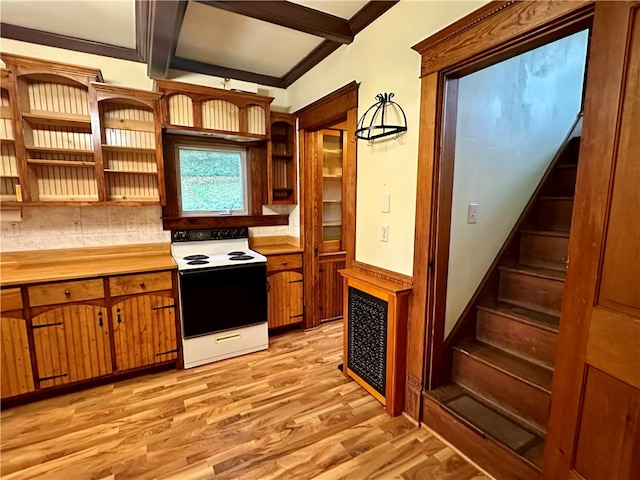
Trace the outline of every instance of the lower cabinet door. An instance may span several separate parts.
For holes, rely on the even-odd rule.
[[[175,315],[175,298],[159,295],[139,295],[116,303],[112,308],[116,362],[118,371],[127,370],[172,360],[177,357],[177,345]]]
[[[269,293],[268,297],[269,313],[268,320],[269,328],[274,328],[298,323],[303,320],[303,275],[299,273],[291,271],[282,271],[269,276]]]
[[[6,398],[21,394],[30,392],[35,390],[27,333],[26,321],[21,318],[0,317],[1,353],[1,397]]]
[[[35,345],[38,377],[41,388],[69,383],[110,374],[112,370],[107,312],[104,307],[89,305],[67,305],[61,307],[57,307],[33,317],[32,326]]]
[[[338,271],[345,268],[344,254],[334,256],[325,259],[321,259],[319,263],[319,286],[318,293],[319,299],[318,306],[320,321],[324,320],[335,319],[343,316],[343,291],[342,278]]]

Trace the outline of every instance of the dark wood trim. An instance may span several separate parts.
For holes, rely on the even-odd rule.
[[[508,7],[514,4],[516,0],[492,0],[483,6],[477,9],[439,31],[422,41],[412,47],[416,51],[421,54],[429,49],[434,48],[438,45],[455,36],[462,34],[467,30],[491,16]]]
[[[151,78],[166,78],[176,49],[179,35],[187,6],[187,0],[179,0],[177,1],[155,1],[150,4],[149,13],[149,46],[147,64],[147,75]]]
[[[142,62],[144,61],[136,49],[127,48],[53,33],[4,23],[0,23],[0,37],[31,43],[54,47],[64,49],[137,62]]]
[[[345,118],[348,111],[353,108],[357,109],[358,103],[358,92],[359,84],[353,81],[316,101],[300,109],[293,114],[299,118],[299,130],[318,130],[332,125]]]
[[[288,28],[343,44],[353,43],[354,35],[349,26],[349,22],[341,18],[301,5],[285,1],[231,1],[197,0],[199,3],[256,19]]]
[[[437,127],[440,123],[439,113],[441,109],[443,81],[439,74],[435,73],[422,79],[421,90],[420,119],[418,153],[419,157],[417,179],[413,274],[414,281],[413,294],[410,301],[410,309],[408,329],[407,374],[408,375],[405,411],[414,419],[419,420],[422,406],[420,395],[424,385],[427,362],[426,350],[427,344],[427,330],[431,330],[430,311],[433,296],[427,292],[433,291],[433,277],[430,273],[429,264],[433,260],[431,230],[433,207],[433,185],[438,172],[434,167],[440,139],[435,133]]]
[[[349,268],[355,260],[356,228],[357,176],[357,142],[355,132],[358,120],[357,113],[357,107],[348,109],[346,123],[346,130],[344,130],[344,136],[343,185],[343,205],[342,218],[343,230],[342,247],[346,252],[346,267]]]
[[[175,56],[171,61],[170,68],[175,69],[225,78],[232,78],[243,81],[252,82],[267,86],[271,86],[279,88],[286,88],[285,82],[281,78],[277,77],[259,74],[247,71],[220,66]]]
[[[288,225],[288,215],[246,215],[244,216],[221,216],[199,217],[163,217],[163,226],[164,230],[179,230],[240,227],[271,226]]]
[[[146,63],[148,58],[149,45],[150,39],[149,35],[150,31],[150,0],[135,0],[136,45],[136,48],[139,58]]]
[[[357,34],[363,30],[392,7],[400,1],[398,0],[393,0],[389,1],[385,0],[376,0],[374,1],[370,1],[366,4],[355,14],[348,21],[350,28],[354,35]]]
[[[531,48],[550,41],[549,34],[559,38],[573,24],[582,20],[592,14],[594,3],[588,0],[577,0],[573,2],[547,2],[541,1],[507,2],[500,8],[485,7],[491,11],[483,10],[477,20],[453,24],[451,34],[442,38],[435,35],[412,47],[422,55],[421,66],[421,77],[433,72],[449,70],[466,62],[476,63],[476,69],[484,67],[491,63],[480,64],[481,60],[491,58],[491,62],[499,61]]]
[[[458,92],[458,79],[446,79],[444,83],[444,103],[441,115],[441,120],[443,124],[442,157],[439,165],[433,165],[437,172],[434,176],[434,195],[432,208],[430,256],[432,264],[433,277],[430,287],[429,295],[433,302],[429,311],[432,316],[433,325],[428,336],[427,350],[429,359],[426,374],[425,384],[428,389],[433,389],[442,383],[446,376],[446,371],[442,368],[444,351],[443,346],[446,314],[445,309],[446,302],[449,258],[449,251],[455,156]]]
[[[372,277],[397,284],[402,287],[409,288],[413,287],[413,277],[395,272],[362,262],[355,260],[351,263],[351,267]]]
[[[325,40],[286,73],[281,80],[281,88],[287,88],[339,48],[341,44],[329,40]]]

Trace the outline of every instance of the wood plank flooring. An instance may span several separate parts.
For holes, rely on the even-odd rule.
[[[310,332],[291,332],[271,338],[269,350],[187,370],[166,372],[95,388],[6,410],[1,413],[1,474],[3,479],[115,479],[276,479],[422,479],[479,480],[487,478],[424,428],[415,427],[406,417],[389,418],[380,403],[336,368],[342,360],[342,322],[332,322]]]

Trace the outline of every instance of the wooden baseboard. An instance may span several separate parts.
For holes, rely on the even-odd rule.
[[[423,393],[422,398],[423,407],[422,412],[422,423],[442,437],[469,459],[498,480],[543,480],[540,472],[505,447],[469,428],[441,407],[439,403]]]

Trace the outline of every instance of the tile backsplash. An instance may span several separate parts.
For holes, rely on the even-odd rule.
[[[161,206],[93,206],[89,207],[71,206],[62,207],[23,207],[22,220],[18,222],[4,221],[0,223],[0,252],[54,249],[148,243],[157,243],[170,242],[170,232],[162,229]],[[299,225],[290,225],[267,227],[250,227],[250,237],[266,236],[299,236]],[[293,207],[283,209],[263,213],[267,214],[279,213],[284,214],[291,213]]]
[[[93,206],[89,207],[71,206],[62,207],[23,207],[22,221],[13,223],[4,221],[0,224],[1,228],[0,241],[0,251],[14,251],[37,250],[132,244],[170,242],[170,232],[162,230],[161,206]],[[17,224],[17,228],[11,227]]]

